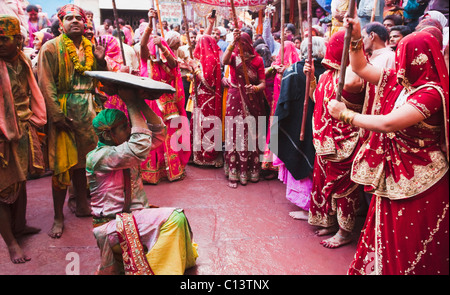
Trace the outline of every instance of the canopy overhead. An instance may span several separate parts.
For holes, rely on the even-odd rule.
[[[229,18],[231,17],[230,9],[231,5],[231,0],[189,0],[189,2],[192,6],[197,15],[201,17],[206,17],[214,8],[218,14],[224,17]],[[237,10],[248,10],[254,12],[258,11],[265,8],[268,3],[268,0],[234,0],[234,5]]]

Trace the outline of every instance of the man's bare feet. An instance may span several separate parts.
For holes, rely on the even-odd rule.
[[[9,247],[8,245],[8,249],[11,261],[15,264],[25,263],[26,262],[31,260],[31,258],[26,255],[21,248],[17,243],[18,242],[13,242]]]
[[[298,210],[300,211],[293,211],[289,213],[289,217],[290,216],[295,219],[302,220],[308,220],[309,214],[309,213],[303,210]]]
[[[333,227],[324,228],[318,229],[320,230],[315,231],[315,233],[317,236],[321,236],[333,234],[335,233],[339,230],[338,226],[331,226]]]
[[[344,232],[346,231],[340,230],[332,237],[324,240],[320,242],[320,244],[327,248],[333,249],[336,248],[343,246],[350,243],[352,240],[351,233],[346,232],[344,235]]]
[[[39,233],[42,230],[39,228],[28,226],[26,225],[21,231],[17,232],[14,233],[15,238],[18,238],[27,235],[31,235]]]
[[[91,210],[89,206],[77,206],[75,211],[75,215],[78,217],[90,217],[91,215]]]
[[[51,229],[48,233],[48,235],[52,238],[60,238],[62,235],[64,227],[64,221],[62,220],[56,220],[55,218],[54,223]]]

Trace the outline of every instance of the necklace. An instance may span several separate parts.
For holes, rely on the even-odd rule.
[[[85,52],[86,60],[86,65],[84,66],[80,63],[78,55],[76,51],[76,48],[72,40],[65,34],[63,34],[63,40],[68,52],[69,56],[72,61],[74,65],[75,70],[79,73],[83,75],[85,71],[90,71],[94,63],[94,58],[92,50],[92,46],[89,40],[83,36],[82,37],[81,45],[83,46]]]

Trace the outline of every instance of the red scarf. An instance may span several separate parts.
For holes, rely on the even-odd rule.
[[[414,196],[433,186],[445,173],[448,167],[449,131],[448,125],[449,119],[448,113],[449,89],[448,74],[440,48],[439,41],[432,35],[426,32],[416,32],[402,39],[397,49],[396,56],[396,71],[390,70],[384,71],[378,86],[378,92],[368,111],[375,115],[379,114],[384,115],[393,111],[400,94],[405,88],[409,90],[409,95],[405,103],[410,103],[427,117],[424,121],[399,131],[386,134],[371,132],[369,138],[359,152],[355,159],[352,171],[352,180],[366,186],[366,190],[393,199],[401,199]],[[441,151],[441,142],[445,142],[447,150],[446,155]]]
[[[328,101],[336,98],[336,91],[338,83],[341,60],[343,49],[345,31],[340,31],[332,35],[327,45],[327,50],[322,63],[328,70],[321,75],[314,94],[315,102],[315,106],[313,118],[313,141],[317,155],[324,156],[333,161],[340,161],[351,156],[359,141],[359,128],[348,125],[332,117],[327,110],[327,105]],[[360,112],[362,107],[363,92],[359,94],[354,94],[343,91],[341,96],[349,109]]]
[[[203,35],[198,42],[194,51],[194,57],[200,61],[202,67],[203,77],[209,87],[208,88],[214,89],[215,93],[215,106],[217,106],[215,110],[216,111],[215,116],[220,118],[222,115],[221,107],[222,103],[221,84],[220,54],[220,49],[215,39],[208,35]]]

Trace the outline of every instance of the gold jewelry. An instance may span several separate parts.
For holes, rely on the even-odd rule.
[[[259,92],[259,87],[255,85],[253,87],[253,91],[254,93]]]
[[[79,73],[83,75],[85,71],[91,71],[94,64],[94,57],[91,42],[86,38],[82,35],[82,41],[81,43],[84,49],[85,53],[85,64],[84,66],[81,64],[76,51],[76,48],[72,40],[64,33],[62,37],[65,45],[70,58],[73,63],[75,70]]]
[[[235,49],[235,46],[231,44],[227,47],[227,50],[232,51]]]
[[[340,120],[347,124],[352,125],[352,122],[357,113],[351,110],[347,109],[345,109],[345,110],[341,112],[339,116],[339,120]]]
[[[353,41],[352,39],[351,44],[351,48],[350,46],[351,51],[357,51],[361,50],[363,46],[363,41],[362,43],[363,38],[362,37],[358,39]]]

